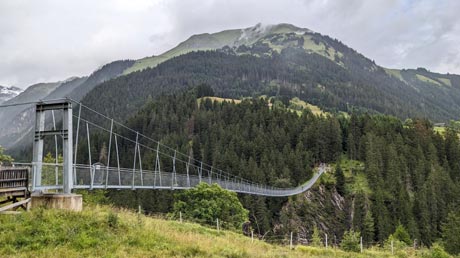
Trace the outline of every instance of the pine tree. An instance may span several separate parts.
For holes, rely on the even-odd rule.
[[[312,240],[311,245],[315,247],[322,247],[323,245],[322,240],[320,236],[320,232],[317,226],[314,226],[312,236]]]
[[[448,252],[453,255],[457,255],[460,254],[460,212],[451,212],[448,214],[447,221],[443,224],[442,228],[443,232],[442,234],[444,246],[447,252]]]
[[[345,192],[345,177],[343,172],[340,166],[341,165],[337,165],[335,171],[336,185],[337,192],[341,195],[344,196]]]
[[[362,228],[362,234],[363,240],[366,244],[367,245],[372,245],[374,240],[374,230],[375,232],[374,224],[374,220],[371,211],[367,211],[366,215],[365,216]]]
[[[403,225],[399,224],[395,230],[395,231],[392,235],[394,239],[398,240],[408,245],[412,244],[411,243],[411,239],[409,234]]]
[[[346,231],[343,236],[342,239],[340,246],[343,250],[347,251],[358,252],[360,251],[360,232],[355,232],[357,231],[349,230],[351,231]]]
[[[360,191],[354,196],[353,200],[353,204],[354,208],[353,213],[353,219],[352,224],[353,222],[353,228],[357,231],[361,231],[365,219],[367,207],[366,202],[366,197],[364,192]]]
[[[376,239],[381,242],[383,241],[390,235],[392,226],[391,223],[390,215],[385,205],[384,198],[384,192],[380,189],[376,189],[374,193],[375,199],[372,206],[372,212],[375,216]]]

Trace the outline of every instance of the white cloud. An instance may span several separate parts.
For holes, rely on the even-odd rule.
[[[460,1],[450,0],[402,0],[381,0],[375,1],[355,0],[343,1],[321,0],[296,0],[276,1],[236,0],[230,1],[204,0],[170,1],[130,0],[97,1],[91,0],[73,0],[69,1],[49,0],[36,1],[30,0],[5,0],[0,2],[0,85],[17,85],[23,87],[41,81],[61,80],[74,75],[87,75],[100,66],[111,61],[122,59],[135,59],[160,53],[173,47],[193,34],[252,26],[257,23],[272,24],[284,22],[307,28],[336,38],[384,66],[400,68],[412,68],[421,66],[440,72],[460,73],[460,19],[457,13],[460,8]]]

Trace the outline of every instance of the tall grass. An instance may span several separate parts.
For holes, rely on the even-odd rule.
[[[100,206],[91,204],[86,207],[83,212],[78,213],[65,211],[37,209],[30,212],[17,215],[0,215],[0,257],[372,257],[391,257],[389,253],[382,250],[368,250],[362,254],[345,252],[335,249],[304,247],[300,246],[291,251],[288,246],[271,245],[262,241],[255,240],[253,244],[250,238],[234,232],[221,230],[219,231],[192,223],[165,220],[145,216],[131,211],[112,208],[108,206]],[[409,257],[415,257],[415,252],[398,251],[398,256]],[[424,251],[429,256],[430,252]]]

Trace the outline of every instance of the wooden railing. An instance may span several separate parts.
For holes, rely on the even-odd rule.
[[[23,188],[27,189],[29,181],[28,182],[29,174],[29,169],[25,168],[1,168],[0,166],[0,189],[17,188]]]

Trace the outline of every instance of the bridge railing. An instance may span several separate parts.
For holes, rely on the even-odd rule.
[[[304,184],[296,187],[288,188],[279,188],[258,184],[250,183],[246,181],[224,176],[217,173],[204,175],[186,174],[161,171],[108,167],[98,164],[88,165],[76,164],[73,170],[73,188],[80,189],[164,189],[172,190],[178,189],[188,189],[194,187],[202,182],[210,184],[215,183],[228,190],[240,193],[268,196],[288,196],[297,194],[305,191],[312,187],[321,174],[326,171],[321,167],[318,172],[314,174],[312,178]],[[36,190],[43,190],[62,189],[62,164],[58,164],[42,163],[42,175],[39,181],[35,179],[39,184],[32,187]],[[36,164],[28,164],[35,171]]]
[[[269,196],[285,196],[294,195],[305,191],[312,187],[324,170],[319,170],[311,179],[301,186],[290,188],[278,188],[257,184],[252,184],[247,182],[225,177],[221,177],[217,174],[208,176],[201,176],[186,174],[158,171],[134,169],[119,169],[114,167],[98,166],[77,165],[76,168],[74,188],[95,189],[113,188],[122,189],[186,189],[194,187],[202,182],[210,184],[216,183],[225,189],[235,192]]]
[[[18,168],[4,167],[0,167],[0,189],[15,188],[27,188],[29,179],[28,176],[30,171],[26,168]]]

